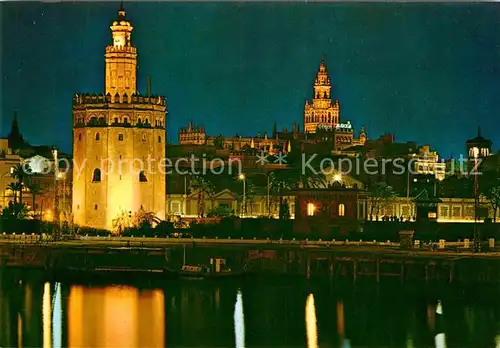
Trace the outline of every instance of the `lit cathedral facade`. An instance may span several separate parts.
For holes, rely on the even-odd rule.
[[[117,20],[112,23],[111,28],[113,43],[105,49],[105,94],[75,94],[73,98],[73,155],[74,159],[73,182],[73,211],[74,221],[77,225],[113,230],[113,220],[123,214],[130,215],[142,210],[153,213],[160,219],[165,219],[165,175],[158,169],[165,158],[166,128],[166,102],[164,96],[154,96],[149,93],[145,96],[137,93],[137,49],[132,44],[131,39],[133,28],[127,19],[124,9],[120,7]]]
[[[341,151],[353,146],[363,146],[367,140],[367,136],[364,127],[361,127],[358,137],[354,137],[354,130],[350,121],[344,122],[340,120],[340,110],[339,101],[332,98],[332,89],[331,82],[323,56],[313,85],[313,99],[305,102],[303,118],[303,132],[297,123],[292,123],[291,131],[284,129],[280,132],[274,124],[272,134],[263,133],[253,137],[244,137],[237,135],[232,137],[214,136],[207,136],[205,126],[195,125],[190,122],[187,127],[181,128],[179,132],[179,145],[205,145],[218,147],[234,151],[241,151],[248,147],[266,151],[279,150],[285,152],[291,146],[290,142],[299,141],[317,143],[330,142],[332,151]]]

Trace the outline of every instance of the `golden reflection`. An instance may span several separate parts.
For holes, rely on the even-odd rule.
[[[306,301],[305,317],[306,321],[307,346],[309,348],[318,348],[318,342],[317,325],[316,312],[315,307],[314,298],[313,294],[309,294]]]
[[[43,313],[43,348],[51,348],[51,304],[50,283],[46,282],[44,286],[43,299],[42,309]]]
[[[140,299],[139,320],[138,335],[139,339],[137,345],[143,347],[163,347],[165,344],[165,323],[164,300],[164,295],[162,290],[148,290],[147,291],[143,291],[139,294]]]
[[[165,347],[165,328],[164,295],[162,290],[149,290],[140,292],[136,288],[121,286],[110,286],[102,288],[92,288],[73,286],[70,290],[68,309],[68,347],[88,347],[92,346],[105,347]]]
[[[25,314],[26,322],[27,326],[29,324],[31,320],[32,302],[32,287],[30,283],[26,283],[25,288]]]
[[[242,294],[241,290],[238,290],[237,295],[235,306],[234,315],[235,339],[235,344],[236,348],[245,348],[245,329],[244,318],[243,303]]]
[[[22,348],[23,344],[23,323],[22,318],[20,313],[18,313],[17,318],[18,344],[18,348]]]
[[[338,333],[341,338],[344,338],[345,332],[344,313],[343,301],[338,301],[337,306],[337,327]]]
[[[81,286],[72,286],[70,289],[68,305],[68,347],[84,347],[83,332],[83,322],[82,318],[83,308],[83,298],[84,288]]]
[[[435,306],[431,305],[433,304],[428,304],[427,311],[427,321],[429,329],[432,331],[435,329],[435,319],[436,311]]]
[[[136,347],[140,345],[137,335],[138,317],[138,299],[139,295],[137,289],[131,287],[119,286],[113,286],[104,288],[104,323],[105,329],[103,333],[103,341],[101,345],[107,347]]]

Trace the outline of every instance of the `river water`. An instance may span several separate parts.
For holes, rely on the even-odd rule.
[[[377,284],[373,282],[357,283],[330,280],[277,277],[253,278],[215,281],[197,280],[166,280],[155,284],[143,279],[124,279],[120,281],[83,282],[45,281],[41,276],[22,276],[16,273],[3,276],[0,288],[0,347],[263,347],[361,347],[365,348],[378,347],[500,347],[500,309],[497,289],[471,286],[466,290],[457,287],[445,286],[402,285],[398,283]]]

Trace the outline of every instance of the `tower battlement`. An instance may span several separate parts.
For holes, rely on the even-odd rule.
[[[94,104],[109,104],[113,103],[118,104],[150,104],[155,105],[166,106],[166,100],[164,96],[157,95],[145,96],[133,94],[129,97],[126,92],[121,96],[117,93],[113,96],[109,93],[105,95],[104,93],[99,94],[91,93],[75,93],[73,96],[73,105]]]

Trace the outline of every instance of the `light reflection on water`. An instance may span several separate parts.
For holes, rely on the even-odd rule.
[[[234,315],[235,337],[235,341],[236,348],[245,348],[245,325],[244,320],[243,301],[242,294],[241,290],[238,290],[237,295],[235,306]]]
[[[315,303],[313,294],[309,294],[307,297],[305,311],[306,330],[307,340],[307,348],[318,348],[318,342],[317,323]]]
[[[138,347],[190,346],[194,347],[301,346],[316,348],[322,345],[347,348],[361,346],[365,347],[404,346],[408,348],[461,346],[466,347],[500,347],[500,310],[487,305],[477,305],[473,299],[464,304],[461,300],[450,303],[450,298],[413,300],[394,294],[381,298],[377,294],[370,297],[354,296],[347,291],[342,295],[320,287],[306,291],[304,287],[290,285],[283,290],[283,285],[242,283],[173,282],[157,288],[116,285],[76,285],[61,283],[39,283],[26,281],[8,288],[0,284],[0,347],[11,347]],[[478,342],[473,345],[464,343]]]

